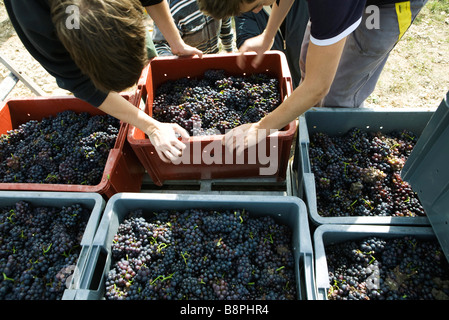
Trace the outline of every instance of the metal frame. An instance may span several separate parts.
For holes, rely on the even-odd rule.
[[[34,94],[38,96],[42,96],[46,95],[44,91],[36,84],[34,83],[32,79],[28,77],[25,73],[19,70],[6,58],[0,53],[0,62],[7,68],[11,71],[9,75],[0,83],[0,97],[1,101],[5,100],[6,98],[14,88],[18,82],[18,81],[22,81]]]

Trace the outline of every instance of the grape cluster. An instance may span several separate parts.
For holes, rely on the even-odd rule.
[[[257,299],[284,300],[296,298],[294,260],[291,245],[291,230],[287,226],[276,223],[270,216],[251,218],[246,210],[226,210],[220,211],[196,209],[190,209],[183,211],[159,211],[150,215],[140,210],[129,212],[118,228],[111,245],[112,264],[106,278],[105,298],[109,300],[125,299],[130,300],[249,300]]]
[[[81,250],[80,244],[90,211],[79,204],[74,204],[61,207],[41,206],[34,206],[28,202],[21,200],[12,205],[0,208],[0,300],[57,300],[61,299],[76,265]]]
[[[29,183],[95,185],[100,183],[110,150],[114,147],[120,124],[118,120],[108,115],[100,115],[92,116],[85,112],[78,114],[73,111],[65,111],[53,116],[46,117],[40,121],[31,120],[8,132],[0,137],[0,183]]]
[[[201,79],[193,78],[183,78],[163,83],[156,91],[153,102],[153,116],[157,121],[176,123],[188,131],[190,135],[203,135],[224,134],[225,132],[242,124],[256,122],[277,107],[281,101],[279,86],[279,81],[275,78],[265,74],[254,74],[247,76],[226,76],[224,70],[211,70],[206,71]]]
[[[384,238],[371,236],[361,240],[351,240],[336,244],[329,245],[326,249],[326,256],[328,265],[330,286],[328,293],[328,299],[334,300],[449,300],[449,266],[439,244],[436,240],[425,240],[410,236],[390,238]]]
[[[310,157],[311,169],[315,176],[318,214],[325,217],[334,216],[338,217],[347,216],[406,216],[410,217],[425,216],[425,212],[416,194],[408,183],[401,178],[400,172],[416,143],[417,137],[409,131],[398,131],[386,134],[377,132],[367,132],[357,128],[353,128],[341,136],[333,136],[320,132],[311,134],[309,151]]]

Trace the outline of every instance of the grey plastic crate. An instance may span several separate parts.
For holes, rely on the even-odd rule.
[[[75,204],[80,204],[91,211],[87,225],[80,243],[81,247],[81,251],[70,283],[64,293],[62,300],[71,300],[69,291],[79,289],[80,277],[88,259],[89,251],[98,226],[101,220],[101,216],[106,203],[102,196],[96,193],[61,192],[37,192],[31,191],[27,192],[5,191],[0,191],[0,207],[10,206],[21,200],[29,202],[33,206],[61,207]]]
[[[418,239],[436,239],[435,235],[431,227],[415,226],[385,226],[375,225],[371,226],[367,225],[346,225],[328,224],[318,226],[315,231],[313,237],[315,260],[315,273],[317,293],[317,300],[327,300],[327,294],[330,287],[326,255],[326,246],[339,243],[350,240],[359,240],[371,236],[376,236],[384,239],[401,237],[406,236],[412,236]]]
[[[355,127],[368,131],[388,133],[395,130],[406,129],[420,136],[434,112],[434,109],[424,109],[396,108],[392,109],[352,108],[314,108],[299,117],[299,127],[298,140],[293,169],[298,175],[297,181],[298,185],[293,189],[297,196],[304,200],[308,208],[309,216],[314,225],[329,224],[371,224],[414,225],[429,225],[428,217],[379,217],[372,216],[348,217],[323,217],[318,214],[317,209],[316,188],[314,174],[311,170],[309,154],[309,135],[315,132],[322,132],[334,136],[342,135],[351,129]]]
[[[417,193],[426,213],[432,227],[448,260],[449,260],[449,92],[448,92],[423,131],[416,145],[404,166],[401,174],[403,179],[408,182]]]
[[[316,294],[313,267],[313,252],[305,204],[298,197],[280,196],[272,196],[268,197],[241,195],[200,195],[178,194],[154,194],[120,193],[113,196],[108,202],[93,243],[93,246],[86,269],[82,277],[80,289],[76,293],[75,300],[104,300],[106,274],[109,272],[111,264],[111,248],[112,240],[127,213],[133,210],[143,208],[157,211],[165,209],[182,210],[193,208],[198,208],[219,210],[241,208],[248,210],[251,216],[272,216],[275,220],[292,228],[293,234],[292,242],[296,267],[296,274],[298,293],[298,299],[315,300]]]

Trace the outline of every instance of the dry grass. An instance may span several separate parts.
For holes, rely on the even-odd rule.
[[[418,16],[415,22],[406,33],[403,38],[397,45],[391,54],[375,90],[366,102],[368,107],[413,107],[436,108],[449,90],[449,0],[429,0]]]

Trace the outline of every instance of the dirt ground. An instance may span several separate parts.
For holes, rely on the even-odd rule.
[[[430,0],[426,6],[391,54],[375,90],[366,102],[365,106],[375,108],[390,107],[413,108],[436,108],[449,90],[449,10],[445,11],[434,5],[438,0]],[[58,88],[54,78],[47,73],[30,55],[23,46],[16,34],[8,18],[3,1],[0,4],[0,54],[11,62],[16,69],[24,73],[29,77],[49,96],[70,95],[68,91]],[[35,95],[23,83],[19,82],[7,98],[26,97],[31,97]],[[10,73],[8,69],[0,64],[0,82]],[[442,2],[447,4],[447,0],[440,0]]]
[[[0,6],[0,54],[12,64],[16,70],[21,72],[26,75],[49,96],[69,95],[71,93],[58,87],[54,78],[48,74],[44,68],[32,57],[24,47],[17,35],[8,17],[3,1],[1,1]],[[7,98],[11,98],[34,97],[35,95],[29,88],[19,81]],[[4,65],[0,63],[0,81],[9,75],[10,71]]]

